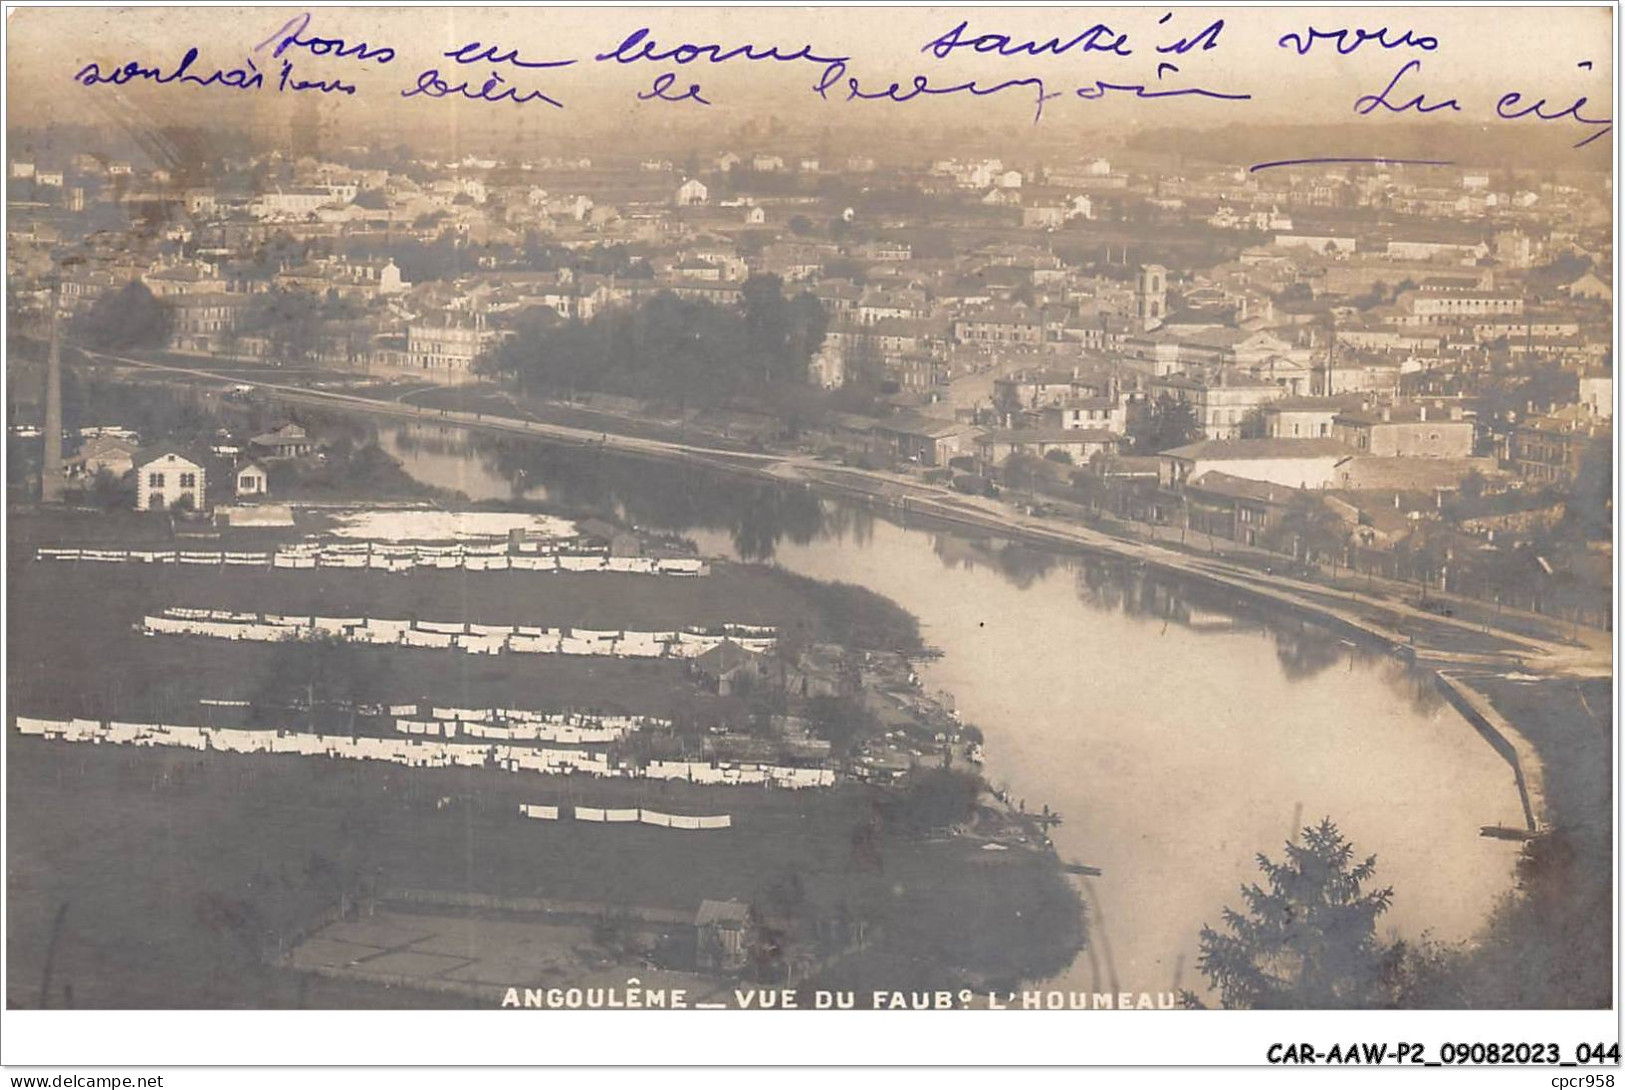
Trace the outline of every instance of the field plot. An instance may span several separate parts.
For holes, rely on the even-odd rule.
[[[505,919],[486,916],[409,913],[380,910],[372,916],[329,924],[296,948],[287,961],[292,969],[363,981],[386,981],[408,987],[459,992],[490,999],[509,987],[549,987],[575,984],[611,963],[609,953],[596,941],[592,925],[584,921],[561,922],[543,918]],[[708,981],[709,989],[721,989],[723,981]]]
[[[1071,954],[1078,905],[1043,855],[1024,851],[982,852],[972,843],[920,841],[888,834],[879,789],[859,786],[798,793],[562,777],[521,778],[486,769],[419,769],[299,758],[61,745],[8,732],[8,1003],[36,1006],[55,933],[50,1004],[59,1007],[69,986],[76,1005],[107,1007],[292,1006],[318,999],[343,1007],[403,1003],[401,981],[326,980],[307,986],[276,960],[330,923],[338,900],[411,889],[581,902],[612,912],[657,909],[690,917],[704,899],[736,899],[780,908],[813,935],[824,920],[862,916],[872,956],[889,951],[917,966],[955,966],[990,977],[1055,972]],[[530,820],[519,804],[649,807],[679,813],[734,813],[732,829],[686,834],[637,824]],[[331,961],[346,947],[316,948],[307,956]],[[443,942],[428,952],[471,955]],[[333,942],[356,939],[341,929]]]
[[[574,536],[575,524],[563,519],[537,514],[468,511],[452,512],[421,510],[360,510],[334,512],[329,518],[329,531],[338,537],[396,542],[505,538],[511,530],[518,529],[558,538]]]
[[[278,662],[281,646],[183,637],[143,637],[132,628],[146,616],[174,606],[303,615],[360,615],[613,630],[642,626],[672,628],[723,622],[786,624],[803,639],[822,630],[818,602],[763,570],[723,565],[712,579],[686,580],[610,574],[414,573],[164,570],[146,566],[67,564],[18,559],[14,550],[9,618],[12,713],[117,718],[180,723],[232,722],[201,718],[197,700],[299,696]],[[408,699],[469,707],[591,708],[635,713],[712,715],[726,702],[691,685],[682,662],[597,657],[448,655],[433,649],[357,646],[348,649],[354,669],[344,684],[355,699],[381,702]]]

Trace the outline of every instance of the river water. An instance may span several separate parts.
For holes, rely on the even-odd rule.
[[[1511,770],[1465,720],[1397,660],[1350,644],[1311,623],[1242,601],[1230,592],[1149,573],[1128,562],[1054,553],[958,530],[903,525],[800,490],[737,481],[613,455],[469,438],[453,428],[385,428],[380,441],[418,479],[481,499],[529,499],[615,514],[641,525],[683,531],[710,554],[771,563],[803,575],[858,584],[889,597],[919,618],[926,642],[945,653],[922,671],[928,689],[949,692],[961,714],[987,736],[987,777],[1035,810],[1046,804],[1065,818],[1052,835],[1063,859],[1101,868],[1101,877],[1080,879],[1090,918],[1090,948],[1055,984],[1101,991],[1205,990],[1195,966],[1199,928],[1242,902],[1239,888],[1260,878],[1255,854],[1279,858],[1294,829],[1330,816],[1363,856],[1376,854],[1378,882],[1394,887],[1393,907],[1380,926],[1409,938],[1467,939],[1510,885],[1516,845],[1478,836],[1480,824],[1521,824],[1521,810]]]

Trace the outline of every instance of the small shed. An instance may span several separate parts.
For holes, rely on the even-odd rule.
[[[723,641],[694,659],[694,669],[708,682],[715,685],[719,695],[727,696],[748,685],[750,681],[759,680],[763,675],[763,657],[731,640]]]
[[[261,497],[269,495],[268,473],[265,467],[256,461],[248,461],[239,465],[234,471],[233,484],[235,494],[238,498]]]
[[[747,965],[750,942],[751,919],[750,908],[746,903],[735,900],[718,901],[703,900],[695,916],[696,946],[696,967],[702,970],[739,971]]]

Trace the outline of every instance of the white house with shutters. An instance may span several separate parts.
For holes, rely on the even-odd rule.
[[[194,510],[204,510],[206,475],[202,465],[176,450],[160,451],[137,463],[137,505],[139,510],[167,510],[183,497],[189,497]]]

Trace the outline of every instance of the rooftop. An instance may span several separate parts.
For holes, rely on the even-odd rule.
[[[992,442],[1025,443],[1117,443],[1121,438],[1117,433],[1104,429],[1085,428],[1081,429],[1047,428],[1013,428],[1009,429],[987,429],[983,441]]]
[[[1215,470],[1209,470],[1188,481],[1185,487],[1224,497],[1273,504],[1285,504],[1301,490],[1277,484],[1240,478]]]
[[[1207,440],[1163,451],[1161,457],[1205,461],[1343,457],[1352,457],[1358,453],[1351,447],[1339,441],[1327,438],[1260,438],[1244,439]]]

